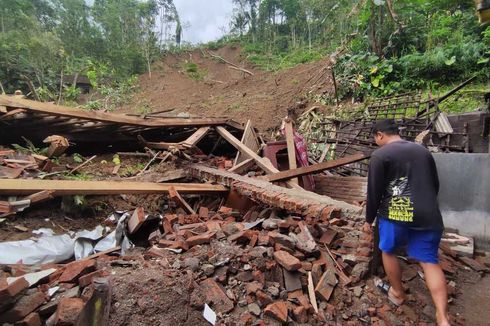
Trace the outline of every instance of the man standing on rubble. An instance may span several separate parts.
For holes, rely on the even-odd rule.
[[[442,217],[438,206],[437,199],[439,184],[436,167],[433,157],[427,149],[420,145],[404,140],[400,137],[398,127],[393,120],[384,120],[375,124],[373,131],[375,141],[380,148],[372,153],[369,166],[367,204],[366,211],[366,227],[370,228],[377,217],[380,238],[379,247],[382,252],[383,265],[389,280],[390,285],[378,280],[375,285],[386,293],[390,301],[397,305],[401,305],[406,298],[401,279],[402,272],[395,251],[406,245],[408,256],[418,261],[423,269],[426,283],[435,305],[437,322],[439,326],[449,326],[447,310],[447,290],[445,276],[438,262],[438,249],[443,229]]]

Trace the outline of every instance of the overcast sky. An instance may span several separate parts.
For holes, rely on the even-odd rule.
[[[177,8],[181,21],[185,28],[183,32],[183,41],[193,43],[203,43],[219,39],[223,34],[222,28],[229,30],[229,24],[233,8],[232,0],[174,0],[174,3]]]

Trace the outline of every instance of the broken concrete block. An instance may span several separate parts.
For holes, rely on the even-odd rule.
[[[21,320],[40,306],[46,301],[46,296],[41,292],[37,291],[31,294],[22,296],[15,304],[11,309],[5,312],[0,315],[0,324],[7,323],[13,323]]]
[[[252,314],[256,316],[260,316],[261,312],[261,310],[259,306],[255,303],[252,303],[247,306],[248,311],[252,313]]]
[[[274,257],[277,262],[288,271],[295,271],[301,268],[302,266],[300,260],[285,251],[278,251],[274,252]]]
[[[300,273],[296,272],[290,272],[284,269],[283,271],[284,273],[284,280],[286,289],[288,292],[292,292],[303,288],[302,287],[300,276]]]
[[[75,282],[81,276],[89,273],[95,270],[96,261],[92,260],[82,260],[76,261],[67,264],[63,273],[60,277],[59,280],[60,283],[69,282]]]
[[[137,232],[139,229],[144,223],[146,219],[145,212],[144,214],[144,210],[142,207],[138,207],[133,213],[131,217],[128,222],[128,228],[129,234],[133,234]]]
[[[279,244],[283,246],[287,247],[294,250],[296,243],[297,245],[297,241],[291,237],[280,233],[275,231],[272,231],[268,233],[270,239],[272,240],[273,244]]]
[[[268,305],[265,309],[264,312],[265,315],[273,318],[283,323],[287,322],[288,314],[288,308],[286,302],[282,301],[278,301]]]
[[[315,288],[315,292],[319,295],[326,301],[328,302],[333,292],[335,287],[338,283],[338,282],[337,278],[333,269],[327,269],[327,270],[323,275],[319,281]]]
[[[79,298],[62,298],[59,302],[55,318],[55,326],[64,326],[73,325],[77,322],[78,317],[85,305],[83,300]]]

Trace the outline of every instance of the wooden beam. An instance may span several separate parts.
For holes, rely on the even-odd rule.
[[[339,159],[325,162],[295,169],[286,171],[279,172],[271,175],[267,176],[267,180],[274,182],[287,180],[295,177],[299,177],[305,175],[312,174],[326,170],[336,168],[348,164],[357,162],[366,159],[370,157],[371,153],[358,153],[356,154],[350,155]]]
[[[208,193],[220,193],[227,192],[228,188],[218,185],[186,183],[172,183],[162,184],[147,182],[109,181],[88,181],[66,180],[30,180],[18,179],[14,180],[8,179],[0,179],[0,194],[5,195],[28,195],[45,190],[52,190],[54,196],[73,195],[108,195],[131,194],[165,194],[169,192],[169,188],[173,187],[181,193],[191,194]]]
[[[242,143],[235,137],[223,127],[217,127],[216,129],[220,135],[228,141],[232,145],[248,158],[252,158],[260,168],[264,170],[268,174],[274,174],[279,173],[279,170],[275,168],[269,160],[261,157],[248,147]],[[303,189],[298,185],[291,182],[287,182],[288,186],[298,189]]]
[[[251,149],[256,153],[258,153],[261,147],[254,129],[250,119],[248,120],[245,127],[241,140],[242,143],[246,146]],[[245,160],[246,160],[246,157],[239,151],[236,156],[234,163],[234,166],[239,164]]]
[[[165,150],[169,150],[173,148],[178,149],[183,149],[181,143],[177,143],[157,142],[151,142],[147,141],[140,135],[138,135],[137,138],[141,145],[142,145],[151,149]]]
[[[207,126],[209,127],[201,127],[188,138],[180,144],[185,147],[190,148],[196,146],[197,143],[208,133],[211,128],[211,127]]]
[[[69,117],[95,121],[117,123],[141,126],[154,127],[167,127],[188,126],[211,125],[222,125],[227,124],[228,119],[224,118],[160,118],[145,119],[119,114],[109,113],[98,111],[90,111],[69,107],[61,106],[50,103],[33,101],[24,99],[20,99],[4,95],[0,95],[0,106],[25,109],[27,111],[48,114],[52,115]]]
[[[176,187],[171,186],[170,188],[169,186],[169,196],[171,200],[175,202],[178,206],[185,210],[187,213],[195,215],[196,213],[188,203],[181,197],[179,193],[175,188]]]
[[[295,169],[297,168],[296,153],[295,145],[294,140],[294,134],[292,122],[289,118],[286,118],[284,122],[286,142],[287,142],[287,148],[289,167],[290,170]],[[298,183],[298,178],[292,178],[291,181],[295,183]]]

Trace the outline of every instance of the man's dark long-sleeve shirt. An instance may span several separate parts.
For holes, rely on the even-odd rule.
[[[437,197],[439,189],[439,183],[436,166],[433,158],[429,151],[422,146],[408,141],[400,140],[386,145],[372,153],[369,166],[366,217],[367,223],[372,223],[376,217],[382,218],[414,228],[439,230],[443,228],[442,217],[438,206]]]

